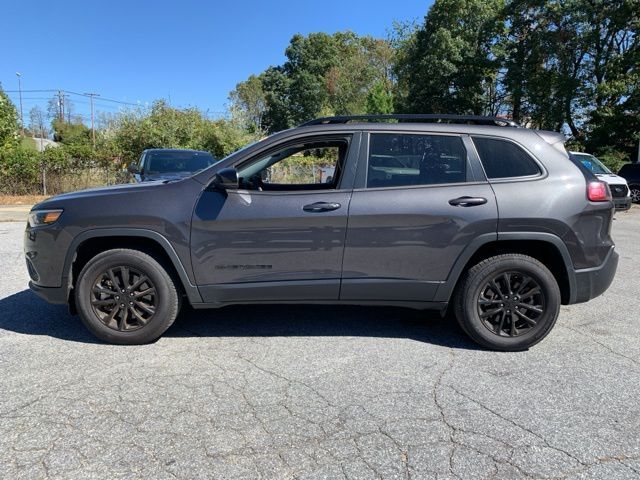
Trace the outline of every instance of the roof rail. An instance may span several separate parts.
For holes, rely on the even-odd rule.
[[[511,120],[498,117],[468,115],[436,114],[384,114],[380,115],[352,115],[325,117],[319,118],[304,123],[299,126],[306,126],[328,124],[344,124],[352,122],[374,122],[384,120],[396,120],[400,123],[410,122],[423,123],[453,123],[513,127],[518,128],[522,126]]]

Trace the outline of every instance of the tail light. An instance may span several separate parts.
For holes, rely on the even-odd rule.
[[[597,181],[593,181],[588,184],[587,192],[589,201],[595,202],[599,202],[612,201],[612,196],[608,184],[604,182]]]

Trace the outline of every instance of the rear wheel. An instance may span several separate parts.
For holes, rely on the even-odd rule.
[[[559,288],[554,276],[544,265],[534,258],[519,254],[506,254],[489,258],[479,263],[468,270],[457,290],[454,299],[454,307],[457,320],[464,331],[477,343],[496,350],[515,351],[527,349],[540,341],[550,332],[558,317],[561,300]]]
[[[640,203],[640,186],[634,185],[630,187],[630,192],[631,198],[633,203]]]
[[[79,314],[84,324],[95,336],[110,343],[123,344],[142,344],[154,341],[173,323],[179,311],[180,299],[174,283],[167,271],[151,256],[137,250],[121,249],[114,249],[97,254],[82,269],[75,287],[75,299]]]

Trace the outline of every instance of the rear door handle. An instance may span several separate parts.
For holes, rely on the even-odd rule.
[[[477,197],[464,196],[449,200],[449,204],[453,206],[459,206],[466,207],[473,206],[482,205],[487,203],[487,199],[482,197]]]
[[[307,212],[323,212],[336,210],[341,207],[341,203],[325,202],[317,202],[303,206],[303,210]]]

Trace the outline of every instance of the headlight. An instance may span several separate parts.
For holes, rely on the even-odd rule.
[[[32,227],[51,224],[57,221],[61,215],[63,211],[62,209],[52,209],[50,210],[37,210],[29,212],[28,220],[29,226]]]

